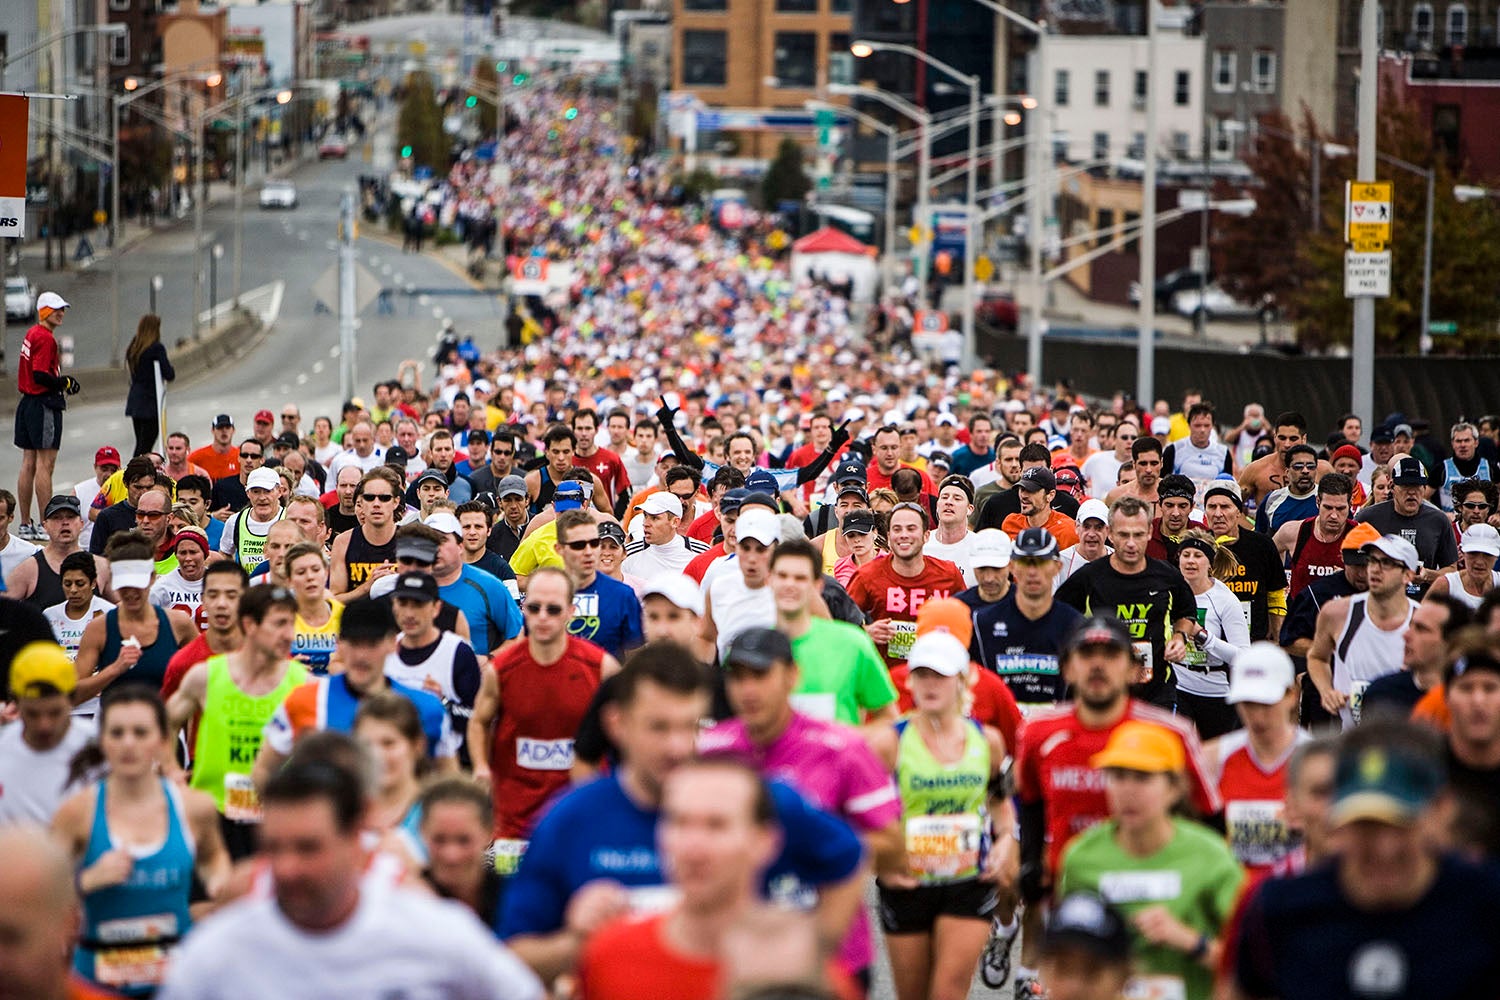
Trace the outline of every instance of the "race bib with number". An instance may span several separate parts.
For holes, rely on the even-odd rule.
[[[574,761],[574,740],[570,738],[543,740],[517,736],[516,745],[516,758],[519,766],[527,769],[547,771],[570,771]]]
[[[906,820],[906,845],[909,870],[913,875],[925,880],[950,879],[973,877],[979,870],[981,838],[981,817],[975,813],[911,817]]]
[[[258,794],[250,775],[229,773],[224,776],[224,817],[230,821],[242,823],[260,823],[262,815]]]
[[[1165,975],[1146,975],[1132,978],[1127,984],[1123,994],[1126,1000],[1186,1000],[1186,988],[1184,980],[1180,977]]]
[[[168,963],[167,941],[175,939],[180,931],[174,914],[160,914],[104,921],[99,924],[95,935],[102,946],[94,954],[94,981],[111,988],[134,989],[160,985],[164,980]]]
[[[1366,680],[1351,680],[1348,704],[1353,726],[1360,725],[1363,698],[1371,682]]]
[[[1146,641],[1136,641],[1131,644],[1137,662],[1132,683],[1142,684],[1150,682],[1154,675],[1154,654],[1152,642]]]
[[[909,655],[916,637],[916,623],[912,621],[892,621],[892,634],[887,644],[887,652],[890,657],[896,659],[906,659]]]
[[[1284,819],[1285,803],[1279,800],[1243,800],[1226,802],[1225,813],[1227,839],[1240,862],[1247,867],[1267,867],[1280,860],[1290,844],[1290,834]]]
[[[494,870],[504,878],[515,874],[526,852],[529,842],[521,839],[496,839],[491,846]]]

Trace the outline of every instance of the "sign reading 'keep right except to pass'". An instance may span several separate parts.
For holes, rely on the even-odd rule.
[[[0,238],[19,238],[24,236],[25,220],[28,121],[28,98],[17,96],[0,96]]]

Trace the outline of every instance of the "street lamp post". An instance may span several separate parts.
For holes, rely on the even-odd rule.
[[[883,251],[887,268],[893,267],[894,249],[896,170],[896,128],[856,109],[839,107],[822,101],[810,100],[804,103],[811,110],[830,110],[882,133],[886,139],[886,168]]]
[[[217,273],[218,263],[224,252],[223,244],[215,243],[209,255],[210,287],[208,306],[210,315],[210,328],[216,328],[217,322],[216,304],[217,300]]]

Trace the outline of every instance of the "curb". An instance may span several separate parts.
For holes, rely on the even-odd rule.
[[[475,290],[500,295],[501,289],[473,279],[462,265],[449,259],[441,248],[430,251],[423,251],[421,255],[436,261]],[[402,245],[402,240],[395,235],[385,231],[371,232],[367,230],[362,234],[363,238],[371,239],[399,249]]]

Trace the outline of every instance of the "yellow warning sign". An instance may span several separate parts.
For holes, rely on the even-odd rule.
[[[1346,188],[1346,238],[1358,248],[1376,243],[1389,244],[1391,237],[1393,214],[1393,186],[1391,182],[1349,182]]]
[[[981,282],[987,282],[991,280],[994,274],[994,266],[988,257],[980,256],[975,260],[975,279]]]

